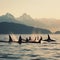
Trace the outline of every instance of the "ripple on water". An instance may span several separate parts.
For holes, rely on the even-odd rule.
[[[22,51],[31,51],[31,49],[22,49]]]
[[[47,59],[43,57],[38,57],[40,58],[33,58],[30,60],[47,60]]]
[[[60,55],[57,55],[53,57],[60,58]]]
[[[18,57],[11,55],[13,54],[4,54],[0,53],[0,58],[2,58],[2,60],[5,59],[20,59],[22,57]]]
[[[38,57],[40,55],[35,55],[29,54],[30,57]]]
[[[50,50],[47,48],[40,48],[43,50]]]

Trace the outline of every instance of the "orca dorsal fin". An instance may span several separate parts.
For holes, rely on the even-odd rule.
[[[9,42],[12,42],[13,41],[10,35],[9,36]]]

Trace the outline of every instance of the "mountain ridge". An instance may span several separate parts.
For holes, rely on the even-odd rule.
[[[39,28],[35,28],[30,26],[28,26],[21,24],[14,23],[8,22],[0,22],[0,34],[7,34],[11,33],[20,34],[32,34],[33,32],[36,33],[46,34],[50,34],[51,32],[48,30]]]
[[[34,19],[29,15],[25,13],[21,16],[17,18],[15,18],[12,14],[8,13],[7,13],[4,15],[0,16],[0,22],[11,22],[15,23],[22,24],[29,26],[31,26],[37,28],[47,29],[51,31],[52,32],[60,31],[60,26],[59,28],[60,22],[60,20],[54,19],[48,19],[44,18],[38,19]]]

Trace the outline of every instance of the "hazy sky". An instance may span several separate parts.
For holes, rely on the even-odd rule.
[[[34,18],[53,18],[60,19],[60,0],[0,0],[0,15],[2,15],[8,12],[12,13],[14,16],[19,17],[20,16],[24,13],[26,13],[30,15]]]

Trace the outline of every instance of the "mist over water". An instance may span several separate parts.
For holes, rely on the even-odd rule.
[[[21,45],[17,43],[10,43],[12,44],[6,43],[1,43],[0,41],[0,60],[60,60],[60,35],[56,34],[57,35],[54,34],[49,35],[51,36],[51,38],[56,40],[56,43],[53,44],[49,43],[40,43],[42,44],[38,43],[22,43]],[[38,35],[40,34],[34,35],[30,34],[32,35],[26,34],[25,35],[23,34],[21,35],[23,39],[24,38],[31,36],[33,38],[35,36],[41,36],[44,38],[42,39],[47,39],[47,35],[45,34],[44,36],[43,34],[41,35],[42,34]],[[8,41],[9,39],[8,33],[7,35],[0,35],[0,40],[4,40]],[[19,37],[19,36],[17,33],[16,36],[17,40]]]

